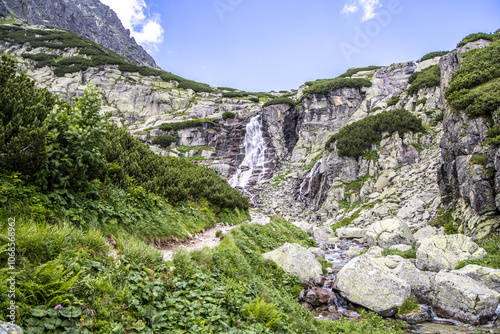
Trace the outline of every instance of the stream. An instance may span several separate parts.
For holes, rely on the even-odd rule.
[[[483,326],[474,326],[450,319],[441,318],[437,316],[431,306],[423,305],[427,309],[428,309],[433,317],[432,322],[426,322],[415,325],[408,325],[407,333],[422,334],[463,334],[496,333],[500,334],[500,328],[495,326],[492,321]],[[350,248],[354,247],[367,250],[362,246],[347,240],[342,240],[334,244],[328,243],[323,243],[321,248],[325,249],[325,259],[332,264],[332,271],[334,275],[352,259],[347,256],[347,253]],[[342,297],[335,301],[338,310],[346,309],[348,303]],[[496,311],[496,315],[500,315],[500,304]]]

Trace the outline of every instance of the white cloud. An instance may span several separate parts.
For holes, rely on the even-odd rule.
[[[344,14],[348,15],[356,12],[360,9],[359,8],[357,5],[353,4],[345,4],[343,8],[341,13]]]
[[[375,10],[380,7],[382,7],[379,0],[352,0],[348,2],[350,3],[346,3],[343,8],[341,14],[348,15],[357,12],[361,8],[363,11],[362,21],[364,22],[374,18],[376,15]]]
[[[142,45],[148,52],[157,51],[159,46],[163,41],[163,37],[164,31],[160,23],[160,17],[158,13],[149,14],[147,6],[144,0],[101,0],[101,2],[107,5],[115,11],[125,28],[129,29],[131,33],[131,36],[135,38],[138,44]]]

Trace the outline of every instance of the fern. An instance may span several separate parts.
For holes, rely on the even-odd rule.
[[[257,301],[248,303],[243,306],[243,314],[247,316],[252,317],[258,322],[269,328],[276,329],[280,316],[279,312],[277,308],[276,304],[266,303],[262,298],[257,298]]]

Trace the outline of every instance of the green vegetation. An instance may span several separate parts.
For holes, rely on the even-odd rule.
[[[172,143],[176,143],[179,138],[178,134],[172,135],[162,134],[153,138],[152,143],[153,145],[157,145],[162,147],[165,148],[169,147]]]
[[[263,105],[263,108],[268,107],[274,105],[283,104],[287,104],[292,107],[295,106],[296,102],[291,99],[287,97],[277,97],[279,98],[275,98],[267,102]]]
[[[179,83],[178,88],[183,89],[191,89],[197,92],[212,92],[212,88],[209,85],[185,79],[181,77],[165,71],[152,68],[138,66],[130,63],[128,59],[119,55],[114,52],[84,38],[67,31],[53,30],[26,29],[14,26],[0,25],[0,41],[6,41],[12,43],[22,44],[29,43],[28,51],[40,47],[56,50],[63,50],[69,48],[78,48],[80,56],[64,58],[58,61],[54,60],[55,56],[48,54],[23,55],[23,57],[37,61],[35,68],[50,66],[54,68],[54,74],[57,76],[63,76],[68,73],[72,73],[84,71],[91,67],[98,67],[106,65],[118,65],[119,70],[123,72],[136,72],[144,76],[158,76],[164,81],[168,82],[173,80]]]
[[[394,106],[401,100],[401,94],[397,94],[399,95],[395,95],[391,97],[392,98],[387,101],[387,107]]]
[[[209,123],[213,122],[217,119],[215,118],[207,118],[203,119],[196,119],[179,122],[169,123],[164,123],[159,126],[159,130],[160,129],[164,131],[175,131],[190,128],[203,126],[205,123]]]
[[[494,125],[494,126],[489,129],[488,128],[487,134],[486,132],[487,137],[485,141],[487,144],[499,146],[500,144],[500,125]]]
[[[429,225],[437,227],[444,227],[445,231],[445,234],[457,234],[458,232],[458,226],[459,226],[461,222],[459,221],[455,222],[453,218],[454,209],[445,212],[443,208],[440,208],[438,211],[439,216],[438,216],[429,222]]]
[[[407,259],[414,258],[416,258],[416,254],[415,245],[413,248],[407,251],[402,252],[404,251],[393,250],[388,248],[383,250],[382,254],[383,256],[396,255],[400,256]]]
[[[440,57],[444,55],[449,53],[451,51],[435,51],[437,52],[432,52],[425,55],[420,59],[421,62],[438,57]]]
[[[333,232],[334,232],[339,228],[341,228],[349,225],[353,221],[358,218],[362,209],[358,209],[358,210],[354,212],[351,216],[347,217],[336,223],[332,224],[331,229],[332,227]]]
[[[473,153],[469,161],[469,164],[475,165],[475,164],[479,165],[486,166],[488,161],[488,158],[486,154],[482,154],[476,153],[474,155]]]
[[[378,111],[383,109],[382,107],[378,106],[376,107],[374,107],[370,112],[370,113],[374,113]]]
[[[306,164],[302,166],[301,167],[302,170],[307,171],[311,169],[317,162],[322,156],[323,154],[323,152],[320,152],[311,160],[309,164]]]
[[[480,259],[473,259],[460,262],[455,269],[459,269],[464,267],[469,264],[474,264],[482,266],[496,269],[500,269],[500,253],[498,250],[498,246],[500,243],[500,238],[497,230],[488,235],[486,238],[476,241],[479,247],[486,249],[487,254],[484,258]]]
[[[425,105],[427,102],[427,98],[423,98],[418,100],[417,99],[416,105],[423,104]]]
[[[488,40],[490,41],[494,41],[499,39],[499,33],[492,34],[482,33],[474,33],[465,37],[462,41],[458,43],[457,48],[461,47],[465,45],[470,42],[473,42],[482,39]]]
[[[351,77],[359,72],[366,71],[370,71],[379,69],[382,66],[367,66],[369,67],[353,68],[352,68],[348,70],[343,74],[337,77],[340,78],[346,78]]]
[[[360,79],[342,78],[338,78],[330,79],[321,79],[311,82],[305,82],[309,86],[304,92],[304,97],[308,94],[328,94],[329,91],[346,87],[351,88],[361,89],[363,87],[371,87],[372,83],[369,79]]]
[[[450,105],[457,110],[464,110],[468,116],[475,117],[485,115],[489,115],[497,109],[500,105],[500,40],[491,43],[488,47],[473,50],[468,52],[464,58],[463,62],[463,66],[454,73],[450,85],[446,90],[445,95]]]
[[[391,111],[385,111],[381,113],[364,119],[348,125],[343,128],[329,139],[326,144],[326,149],[333,151],[331,145],[336,142],[339,155],[341,156],[358,157],[362,155],[374,145],[382,140],[382,133],[388,132],[390,136],[397,131],[401,137],[407,132],[426,132],[420,120],[406,110],[400,109]]]
[[[222,95],[222,97],[229,98],[243,98],[249,96],[249,93],[245,92],[237,91],[232,91],[228,92],[224,92]]]
[[[415,298],[415,297],[411,295],[403,304],[401,307],[398,307],[398,314],[402,315],[403,314],[413,313],[414,312],[419,310],[419,306],[418,302]]]
[[[236,113],[228,112],[224,112],[222,115],[223,120],[232,119],[234,119],[237,115]]]
[[[410,86],[408,89],[408,94],[411,95],[418,93],[419,90],[423,88],[439,86],[441,81],[441,71],[439,65],[435,65],[427,68],[419,72],[415,72],[410,76],[409,80]]]

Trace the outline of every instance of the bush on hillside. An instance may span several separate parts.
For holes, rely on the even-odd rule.
[[[382,67],[380,66],[367,66],[369,67],[353,68],[352,68],[348,70],[343,74],[337,77],[340,78],[347,78],[352,76],[358,73],[359,72],[376,70]]]
[[[335,141],[339,156],[358,157],[371,148],[373,144],[377,144],[383,139],[381,134],[386,133],[390,135],[396,132],[402,137],[407,132],[426,132],[420,120],[408,111],[404,109],[398,109],[391,111],[385,111],[373,116],[371,116],[343,127],[338,133],[334,135],[327,141],[326,146],[329,151],[333,151],[332,145]]]
[[[179,122],[169,123],[164,123],[159,126],[159,130],[160,129],[164,131],[175,131],[184,129],[189,128],[198,127],[202,126],[206,123],[208,123],[212,122],[216,120],[216,118],[206,118],[204,119],[196,119]]]
[[[477,116],[486,115],[496,110],[500,105],[500,85],[499,81],[500,75],[500,40],[492,43],[488,47],[472,50],[465,55],[463,62],[462,67],[453,74],[450,86],[446,89],[445,96],[452,107],[457,110],[464,110],[468,116]]]
[[[423,88],[434,87],[439,86],[441,81],[441,71],[439,65],[434,65],[423,70],[419,72],[415,72],[410,76],[409,80],[410,86],[408,89],[408,94],[411,95],[418,93],[419,90]]]
[[[45,152],[47,129],[43,122],[54,105],[56,99],[45,89],[35,88],[35,82],[22,73],[16,75],[14,60],[2,54],[0,65],[0,167],[26,174],[34,174],[45,164],[46,156]]]
[[[346,87],[351,88],[361,89],[363,87],[371,87],[372,83],[369,79],[364,79],[355,78],[357,79],[345,78],[336,78],[334,79],[323,79],[317,80],[313,82],[306,82],[306,84],[310,86],[306,89],[305,88],[304,94],[328,94],[332,90],[338,89]]]
[[[162,147],[164,148],[168,148],[172,143],[176,143],[179,138],[179,136],[177,134],[173,135],[162,134],[153,138],[152,143],[153,145],[157,145]]]
[[[279,98],[275,98],[267,102],[263,105],[263,108],[268,107],[273,105],[284,104],[288,104],[289,106],[293,106],[295,105],[295,101],[287,97],[277,97]]]
[[[442,56],[449,53],[449,51],[435,51],[437,52],[432,52],[425,55],[420,59],[421,62],[438,57]]]
[[[470,42],[474,42],[481,39],[492,41],[496,40],[500,38],[498,33],[493,34],[481,33],[483,32],[479,33],[474,33],[467,36],[460,42],[458,43],[457,48],[461,47],[465,45]]]
[[[236,117],[236,113],[228,112],[224,112],[222,115],[223,120],[232,119],[234,119]]]

